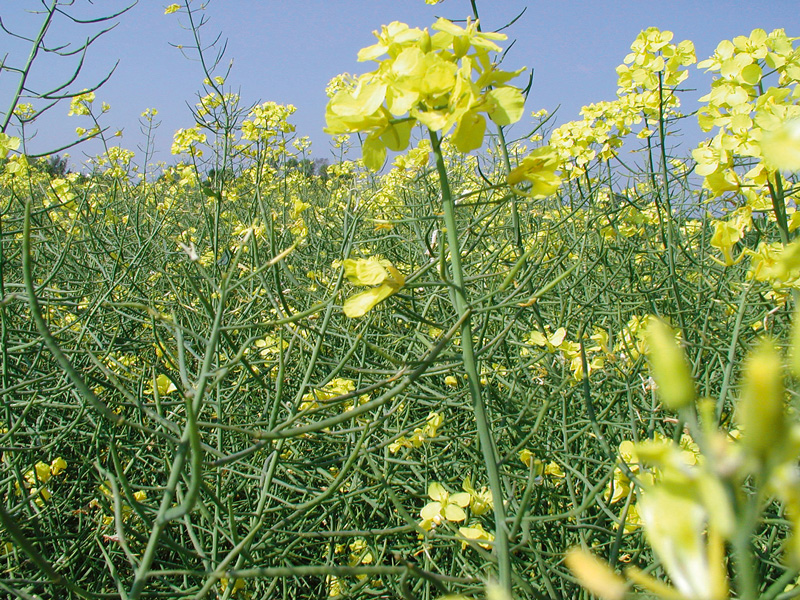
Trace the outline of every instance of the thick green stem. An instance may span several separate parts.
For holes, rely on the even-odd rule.
[[[667,162],[665,121],[665,103],[663,85],[663,75],[659,72],[659,135],[661,159],[662,192],[666,210],[666,237],[665,242],[667,253],[669,273],[672,289],[676,304],[677,319],[682,330],[686,333],[682,296],[678,283],[675,256],[674,224],[669,183],[669,174]]]
[[[451,301],[458,317],[462,319],[461,332],[461,348],[463,363],[468,379],[468,386],[472,400],[480,448],[487,473],[488,484],[492,492],[495,523],[495,548],[497,555],[499,584],[510,593],[511,587],[511,569],[508,531],[506,521],[503,490],[500,478],[492,430],[481,392],[480,377],[473,345],[470,311],[469,303],[466,292],[460,254],[460,247],[455,216],[455,203],[451,193],[448,177],[441,148],[441,140],[435,132],[429,131],[440,181],[447,246],[449,250],[452,275]]]
[[[756,600],[759,596],[754,551],[752,540],[753,533],[759,520],[761,495],[757,493],[745,498],[739,508],[737,521],[738,527],[731,541],[732,557],[736,567],[735,577],[737,597],[741,600]],[[758,475],[754,483],[757,490],[762,489],[762,476]]]
[[[776,171],[774,184],[768,177],[767,182],[778,227],[781,241],[784,245],[788,244],[791,238],[788,225],[788,221],[786,211],[785,198],[785,194],[783,189],[782,178],[780,173]]]

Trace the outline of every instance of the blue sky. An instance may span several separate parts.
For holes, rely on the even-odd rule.
[[[621,63],[638,31],[653,26],[674,31],[674,42],[690,38],[695,44],[699,61],[711,55],[719,40],[745,35],[758,26],[768,31],[781,27],[791,36],[800,36],[800,13],[795,0],[741,1],[628,0],[605,2],[563,0],[547,3],[518,0],[478,0],[484,30],[500,28],[527,7],[524,16],[505,32],[514,43],[503,65],[509,70],[523,66],[534,70],[534,82],[527,106],[528,114],[541,108],[552,110],[559,105],[558,124],[577,118],[581,105],[616,97],[615,67]],[[362,73],[372,67],[356,61],[357,50],[374,42],[372,31],[396,19],[420,27],[430,26],[439,15],[458,21],[471,14],[470,0],[449,0],[432,7],[419,0],[212,0],[203,12],[208,21],[201,32],[208,43],[221,33],[228,45],[219,74],[233,61],[227,85],[241,93],[244,104],[270,100],[297,106],[293,120],[299,134],[312,138],[312,158],[330,158],[329,137],[324,132],[325,87],[330,78],[341,72]],[[168,151],[174,130],[194,125],[187,104],[195,104],[203,75],[195,56],[186,57],[170,43],[188,45],[191,41],[184,14],[163,15],[168,1],[142,0],[118,20],[119,25],[90,48],[82,73],[70,88],[75,92],[96,82],[119,60],[119,64],[110,81],[97,92],[97,102],[106,101],[112,108],[101,121],[113,131],[123,129],[123,136],[113,142],[134,150],[145,141],[137,123],[142,110],[156,107],[161,125],[155,134],[156,160],[173,161]],[[76,126],[89,126],[85,118],[67,117],[68,102],[42,116],[28,150],[33,153],[52,149],[72,139]],[[0,9],[4,25],[21,34],[35,36],[41,17],[24,12],[42,8],[40,0],[13,0]],[[73,59],[45,60],[35,63],[30,83],[37,89],[45,89],[69,77],[77,62]],[[97,29],[89,26],[77,27],[60,18],[51,28],[53,42],[78,41]],[[119,0],[90,3],[78,0],[72,14],[80,17],[95,16],[127,5]],[[20,65],[27,57],[30,45],[1,34],[3,53],[8,52],[9,64]],[[706,91],[711,78],[692,66],[686,87],[696,87],[699,92],[687,95],[687,111],[695,106],[690,101]],[[5,110],[16,80],[15,73],[0,73],[0,110]],[[74,163],[100,150],[95,144],[70,150]],[[702,134],[686,130],[686,152]],[[527,116],[519,126],[520,134],[531,124]]]

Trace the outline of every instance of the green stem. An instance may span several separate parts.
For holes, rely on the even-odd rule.
[[[677,321],[686,335],[682,296],[680,290],[676,273],[674,225],[669,184],[669,173],[667,163],[665,119],[663,87],[663,74],[659,72],[659,130],[662,177],[662,190],[666,211],[666,247],[670,280],[676,304]]]
[[[466,293],[455,214],[455,203],[451,193],[448,176],[441,148],[441,140],[434,131],[428,130],[436,160],[436,165],[440,181],[447,246],[449,247],[453,286],[450,295],[453,307],[461,321],[461,347],[463,363],[468,377],[468,387],[472,400],[480,448],[487,473],[488,483],[492,492],[495,523],[495,549],[497,553],[499,585],[510,593],[512,581],[508,531],[506,521],[503,490],[500,478],[493,436],[486,409],[481,392],[479,372],[473,344],[469,302]]]
[[[727,356],[727,362],[724,369],[722,382],[719,395],[716,403],[715,416],[718,424],[722,414],[731,380],[736,356],[736,351],[740,343],[739,337],[742,327],[743,320],[747,306],[747,298],[752,286],[752,282],[744,288],[741,295]]]
[[[733,560],[736,567],[735,577],[737,597],[741,600],[756,600],[759,596],[758,587],[756,581],[755,561],[752,537],[759,518],[760,494],[756,493],[744,499],[737,519],[738,527],[731,542]],[[755,483],[756,490],[762,490],[762,477],[757,475]]]
[[[788,225],[788,221],[786,212],[785,197],[782,181],[780,173],[775,171],[775,183],[767,179],[768,186],[775,216],[779,231],[781,241],[784,245],[788,244],[791,238]]]

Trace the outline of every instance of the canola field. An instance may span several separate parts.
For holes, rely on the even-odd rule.
[[[267,102],[249,106],[206,61],[200,100],[173,138],[171,162],[151,165],[146,151],[123,148],[106,127],[102,88],[65,93],[53,109],[76,123],[75,141],[102,140],[104,150],[79,169],[59,157],[26,155],[26,134],[49,99],[13,96],[0,133],[0,596],[9,598],[466,599],[661,598],[665,600],[787,600],[800,594],[800,429],[797,422],[800,332],[792,326],[800,288],[800,211],[800,47],[791,32],[754,30],[720,43],[711,57],[697,57],[693,44],[654,27],[641,32],[617,70],[617,99],[586,104],[579,120],[558,125],[551,113],[527,105],[526,75],[504,70],[501,58],[515,31],[483,31],[477,12],[464,21],[437,20],[424,29],[389,21],[360,53],[327,88],[326,125],[339,153],[335,161],[312,161],[309,141],[292,125],[294,106]],[[681,94],[699,68],[715,76],[695,115],[682,113]],[[707,139],[681,156],[673,151],[680,131],[700,127]],[[166,7],[166,13],[197,17],[200,5],[190,1]],[[157,125],[157,109],[142,114],[145,129]]]

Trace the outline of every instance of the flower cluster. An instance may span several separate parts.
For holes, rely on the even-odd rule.
[[[437,437],[439,430],[444,422],[444,417],[442,413],[432,412],[428,415],[424,426],[415,428],[410,437],[401,436],[389,445],[389,450],[393,455],[402,448],[419,448],[425,442]]]
[[[47,485],[53,476],[61,475],[67,469],[67,463],[63,458],[58,457],[49,464],[41,461],[37,462],[34,467],[25,472],[23,485],[29,495],[40,508],[53,496]],[[15,484],[17,493],[21,495],[21,489],[19,483]]]
[[[717,135],[692,152],[698,164],[696,171],[704,177],[704,187],[716,196],[731,192],[741,192],[751,204],[758,203],[765,190],[769,171],[775,167],[763,160],[760,141],[779,129],[786,121],[800,116],[800,88],[796,85],[800,79],[800,56],[783,29],[777,29],[768,34],[763,29],[754,29],[749,36],[738,36],[732,40],[724,40],[717,47],[713,56],[699,63],[698,67],[716,73],[710,93],[700,99],[707,104],[698,111],[698,120],[701,128],[706,132],[718,127]],[[743,176],[735,172],[735,157],[745,157],[757,160]],[[768,86],[765,78],[770,71],[778,74],[777,86]]]
[[[497,125],[508,125],[519,120],[523,113],[524,99],[520,90],[506,83],[520,73],[497,70],[488,53],[502,50],[495,42],[507,38],[502,34],[480,32],[477,21],[468,20],[464,29],[441,17],[432,27],[434,34],[396,21],[375,32],[378,42],[359,51],[359,61],[377,61],[378,69],[345,83],[343,87],[335,92],[326,109],[327,132],[333,134],[368,132],[362,148],[364,164],[371,170],[378,170],[383,164],[387,150],[402,151],[408,147],[412,128],[419,122],[432,131],[447,133],[454,129],[452,141],[459,152],[466,153],[481,146],[486,128],[485,114]]]
[[[645,127],[638,133],[638,137],[647,137],[652,134],[648,123],[656,121],[664,114],[669,114],[680,106],[679,98],[673,91],[689,74],[684,68],[696,61],[693,43],[689,41],[671,44],[673,33],[652,27],[641,32],[631,46],[631,51],[617,69],[618,79],[617,100],[593,103],[581,110],[582,119],[564,124],[552,132],[550,142],[559,157],[559,169],[572,179],[585,173],[588,166],[595,158],[605,161],[614,156],[623,143],[623,138],[633,132],[633,126],[645,121]]]
[[[677,387],[694,388],[694,382],[686,369],[655,369],[658,385],[665,404],[680,412],[689,430],[678,443],[661,436],[638,443],[624,442],[620,446],[621,463],[616,470],[607,497],[612,504],[634,494],[637,502],[629,507],[625,528],[641,524],[651,547],[675,588],[632,566],[624,571],[630,582],[661,598],[676,597],[721,600],[729,597],[728,571],[725,562],[725,545],[733,546],[735,558],[741,567],[757,529],[764,500],[774,498],[781,502],[793,530],[786,546],[787,559],[796,562],[800,556],[800,471],[796,459],[800,446],[800,425],[791,422],[784,387],[783,359],[772,340],[762,339],[749,353],[743,365],[740,392],[735,413],[737,428],[729,431],[716,428],[715,401],[667,398]],[[566,562],[586,587],[603,598],[623,598],[627,582],[581,550],[572,551]],[[676,347],[651,339],[662,334],[648,326],[650,364],[675,362]],[[800,353],[796,343],[790,363],[795,376],[800,373]],[[739,586],[756,586],[752,573],[737,578]],[[800,328],[796,319],[793,340],[800,340]]]
[[[299,410],[303,411],[317,409],[323,406],[328,402],[340,396],[346,395],[355,390],[355,381],[343,378],[335,378],[320,389],[314,390],[303,395]],[[365,401],[369,397],[363,394],[359,402]],[[351,402],[350,407],[353,407]]]
[[[68,111],[68,116],[87,116],[91,114],[91,108],[92,104],[95,99],[95,93],[93,92],[85,91],[71,98],[69,113]]]

